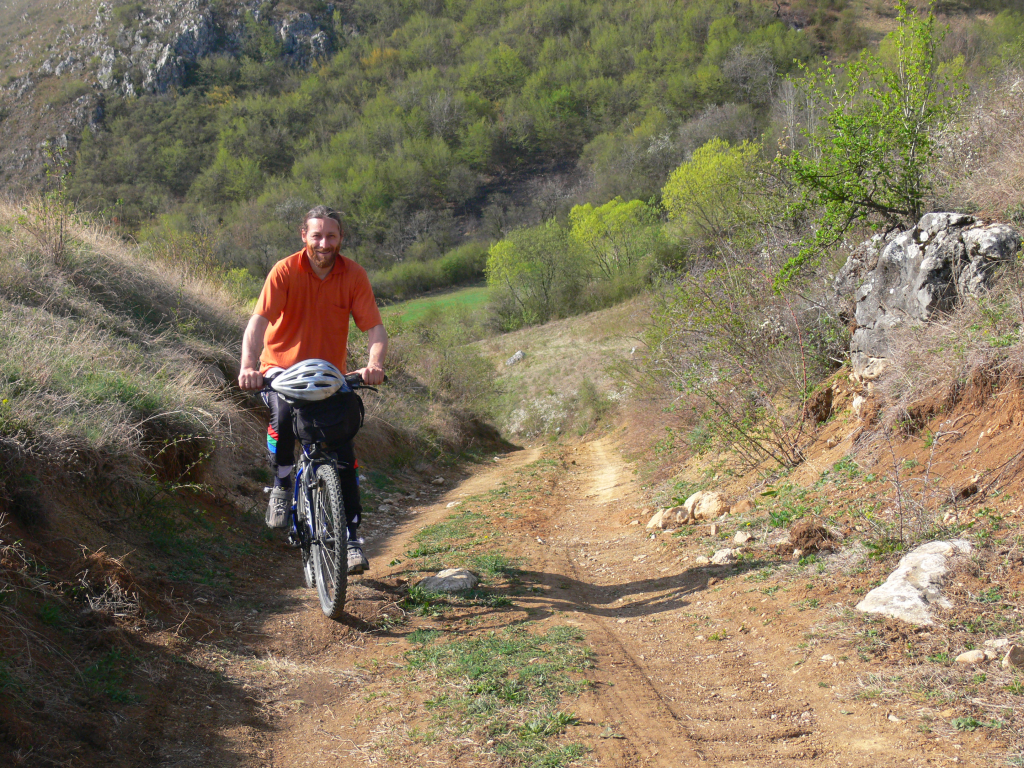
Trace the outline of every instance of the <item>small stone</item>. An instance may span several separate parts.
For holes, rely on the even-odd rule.
[[[840,441],[837,437],[833,436],[826,441],[826,448],[831,449],[838,445]]]
[[[708,535],[713,537],[718,535],[721,527],[717,524],[713,524],[709,526]]]
[[[998,651],[1002,651],[1007,649],[1012,645],[1010,641],[1004,637],[1000,639],[991,639],[983,642],[983,647]]]
[[[1013,668],[1024,668],[1024,648],[1016,645],[1011,645],[1008,650],[1002,662],[1002,667],[1006,669]]]
[[[684,506],[676,506],[670,508],[665,511],[666,518],[672,517],[676,523],[684,524],[692,521],[692,516],[691,511]]]
[[[736,550],[728,548],[724,548],[715,552],[711,559],[711,563],[717,565],[726,565],[736,560]]]
[[[459,505],[463,502],[459,501],[452,501],[454,502],[449,502],[446,506],[446,508],[451,508]]]
[[[904,722],[894,714],[893,713],[889,713],[887,717],[888,720],[892,722],[897,723]]]
[[[640,521],[638,519],[634,519],[628,524],[632,526],[641,524],[640,523]]]
[[[985,662],[986,659],[984,651],[980,650],[972,650],[962,653],[956,657],[955,662],[964,665],[976,665]]]
[[[946,709],[939,713],[939,717],[945,719],[949,719],[955,716],[956,713],[954,709]]]
[[[695,558],[695,565],[699,567],[709,565],[711,562],[710,558],[703,556],[699,556]]]
[[[753,540],[754,536],[750,533],[746,531],[738,531],[735,535],[733,539],[734,543],[738,545],[743,545]]]
[[[835,661],[835,657],[830,654],[826,654],[821,657],[821,661],[824,663],[831,663]]]
[[[512,366],[517,364],[525,359],[525,353],[521,350],[519,350],[506,360],[505,365],[508,366]]]
[[[473,573],[465,569],[446,569],[433,576],[421,580],[419,584],[425,591],[440,592],[455,592],[473,589],[478,585],[479,580]]]
[[[434,478],[431,482],[432,485],[439,486],[444,485],[446,481],[443,477],[439,476]]]

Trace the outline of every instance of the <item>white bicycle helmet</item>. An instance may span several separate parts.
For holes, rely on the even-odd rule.
[[[344,379],[339,369],[330,362],[320,359],[310,359],[294,364],[270,382],[270,387],[286,398],[307,401],[316,401],[326,399],[343,387]]]

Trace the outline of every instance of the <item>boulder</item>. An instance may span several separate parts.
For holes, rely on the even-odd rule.
[[[986,223],[972,216],[954,213],[930,213],[921,218],[915,227],[886,238],[878,236],[860,246],[850,257],[833,282],[833,289],[839,298],[852,297],[854,302],[854,331],[850,346],[852,377],[860,384],[881,377],[889,354],[888,333],[906,323],[925,323],[936,313],[952,310],[964,297],[978,297],[989,289],[994,266],[1014,256],[1021,244],[1021,237],[1010,225]]]
[[[698,521],[714,520],[730,512],[730,505],[722,493],[709,491],[698,491],[685,500],[683,507],[690,520]]]
[[[510,366],[516,365],[525,359],[525,353],[521,350],[519,350],[506,360],[505,365]]]
[[[478,578],[471,572],[465,569],[446,569],[433,576],[425,578],[419,582],[419,586],[428,591],[449,593],[468,590],[475,588],[479,582]]]
[[[932,605],[944,608],[952,607],[939,591],[948,570],[947,561],[951,556],[972,551],[969,542],[957,539],[950,541],[935,541],[919,546],[901,559],[897,570],[892,573],[884,584],[868,593],[856,608],[862,612],[886,615],[917,625],[930,625],[935,624],[929,612]]]

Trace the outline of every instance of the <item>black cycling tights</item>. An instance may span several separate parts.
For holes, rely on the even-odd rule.
[[[263,391],[263,398],[271,411],[271,418],[267,433],[267,445],[270,455],[272,469],[276,478],[278,466],[294,466],[295,446],[296,442],[293,429],[291,405],[277,393],[272,391]],[[361,504],[358,479],[358,465],[352,441],[347,441],[337,449],[339,479],[350,539],[357,540],[357,529],[361,519]]]

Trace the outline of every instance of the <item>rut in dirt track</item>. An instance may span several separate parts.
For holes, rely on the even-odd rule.
[[[586,444],[573,453],[575,466],[543,513],[532,520],[548,544],[539,570],[552,575],[547,579],[553,594],[563,593],[576,615],[584,617],[589,639],[597,654],[600,719],[618,723],[624,737],[620,764],[677,766],[680,760],[748,764],[783,758],[791,765],[815,762],[819,752],[810,728],[780,721],[778,713],[764,707],[760,713],[740,691],[763,684],[760,673],[754,673],[746,663],[735,664],[728,677],[732,691],[723,696],[715,690],[722,684],[724,659],[719,664],[702,664],[683,675],[671,644],[661,632],[640,637],[622,632],[624,625],[657,622],[657,616],[684,609],[707,584],[704,576],[674,572],[661,564],[643,565],[648,556],[635,557],[636,530],[623,529],[615,513],[632,502],[637,490],[624,477],[629,473],[607,439]],[[574,588],[560,591],[557,582],[567,576]]]
[[[643,525],[631,525],[643,503],[631,474],[608,439],[560,450],[561,474],[543,503],[525,511],[532,559],[537,564],[535,577],[547,586],[547,610],[568,613],[581,623],[596,654],[598,670],[593,719],[614,723],[625,739],[596,744],[603,765],[677,766],[682,761],[721,765],[910,765],[925,764],[921,739],[881,719],[875,709],[854,713],[852,703],[840,701],[804,663],[811,657],[798,655],[802,630],[784,619],[775,622],[762,594],[739,579],[716,579],[704,568],[685,568],[677,553],[646,536]],[[728,641],[717,642],[711,629],[728,625]]]
[[[467,481],[418,508],[408,517],[380,521],[367,546],[375,569],[352,583],[350,611],[366,620],[403,584],[403,559],[417,531],[452,515],[449,505],[469,497],[479,498],[505,484],[527,490],[502,537],[525,562],[522,581],[535,586],[515,601],[541,631],[548,624],[581,626],[594,653],[593,687],[572,705],[581,722],[571,737],[590,746],[595,764],[614,768],[700,764],[716,766],[921,766],[934,763],[925,740],[907,726],[887,721],[884,712],[819,686],[828,673],[813,654],[800,650],[800,636],[814,619],[791,610],[786,616],[757,588],[720,570],[686,567],[676,542],[650,539],[642,524],[631,524],[644,506],[643,496],[611,441],[599,440],[574,447],[551,446],[515,452],[474,473]],[[405,645],[396,634],[358,631],[321,620],[313,595],[296,588],[297,609],[263,626],[283,662],[274,670],[283,702],[285,689],[303,704],[295,712],[279,710],[274,734],[258,742],[269,766],[345,765],[368,760],[380,765],[486,765],[495,758],[484,750],[471,755],[454,743],[429,754],[402,750],[399,735],[425,715],[422,707],[387,684],[388,669],[400,669]],[[377,669],[378,693],[392,696],[393,706],[376,710],[376,719],[361,718],[366,684],[336,683],[362,677],[361,669]],[[453,627],[419,618],[401,629],[434,628],[473,634],[483,625]],[[544,474],[521,471],[536,463],[555,468]],[[493,613],[491,628],[498,629],[508,619]],[[291,638],[303,638],[303,647],[290,647]]]

